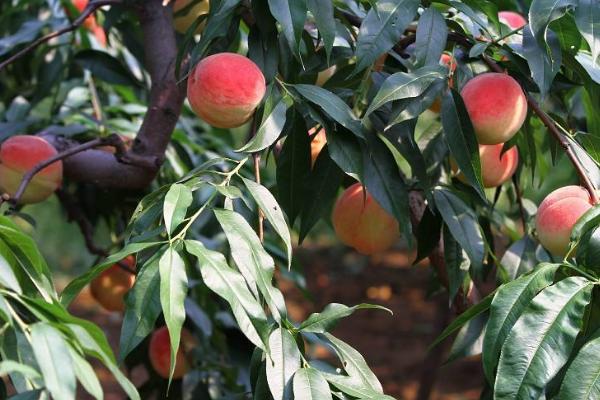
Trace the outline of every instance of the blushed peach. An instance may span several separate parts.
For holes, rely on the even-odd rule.
[[[200,16],[208,14],[209,10],[209,0],[203,0],[197,1],[194,5],[189,8],[186,8],[195,0],[176,0],[173,5],[174,21],[174,26],[177,32],[184,34]],[[205,20],[198,27],[195,33],[197,34],[201,33],[205,25]],[[183,13],[183,15],[179,14]]]
[[[479,143],[492,145],[506,142],[514,136],[522,126],[527,114],[527,101],[522,89],[516,80],[508,75],[501,73],[483,73],[469,80],[463,88],[461,93],[476,134]]]
[[[522,27],[527,24],[527,20],[523,16],[518,13],[511,11],[499,11],[498,15],[500,22],[504,23],[514,30]]]
[[[218,53],[205,58],[198,63],[188,78],[187,94],[191,106],[197,115],[212,126],[220,128],[234,128],[242,125],[250,119],[264,96],[266,89],[265,78],[261,71],[256,64],[244,56],[234,53]]]
[[[518,151],[517,147],[512,147],[502,154],[503,144],[496,145],[479,145],[479,149],[483,186],[487,188],[495,187],[499,186],[511,178],[515,171],[518,165],[519,159]]]
[[[562,256],[567,252],[570,239],[570,235],[573,227],[579,218],[588,210],[592,207],[591,200],[589,194],[583,187],[577,186],[567,186],[558,189],[552,192],[543,200],[538,209],[535,222],[536,226],[537,236],[541,244],[552,254],[556,256]]]
[[[106,34],[101,26],[98,25],[96,19],[94,15],[89,15],[91,16],[87,17],[83,24],[84,27],[94,34],[97,40],[102,46],[106,46]],[[88,4],[90,0],[73,0],[73,5],[77,8],[80,13],[84,11]]]
[[[135,280],[135,275],[116,264],[114,264],[103,272],[90,283],[91,294],[104,309],[111,311],[123,312],[125,308],[124,297],[127,292],[133,287]],[[131,255],[122,260],[123,265],[134,270],[136,262],[134,255]]]
[[[149,349],[149,358],[153,368],[159,376],[168,379],[170,370],[171,360],[171,346],[169,333],[167,327],[163,326],[153,332],[150,340]],[[187,373],[190,367],[185,355],[187,348],[191,346],[194,339],[190,332],[183,328],[181,332],[181,338],[180,345],[175,358],[175,367],[173,375],[173,379],[180,379]]]
[[[40,136],[18,135],[8,138],[0,147],[0,189],[12,196],[16,193],[24,175],[26,173],[41,162],[57,155],[56,149]],[[33,177],[20,200],[23,204],[40,202],[48,198],[61,185],[63,176],[62,161],[57,161],[44,168]]]
[[[311,168],[313,167],[319,154],[327,142],[326,137],[326,133],[324,128],[322,128],[316,133],[316,127],[312,127],[308,132],[311,137]]]
[[[323,86],[335,73],[337,69],[337,65],[334,65],[318,73],[317,78],[315,85],[319,86]]]
[[[366,192],[360,183],[356,183],[345,190],[335,204],[332,215],[332,222],[338,238],[345,244],[354,248],[360,253],[368,255],[380,252],[388,249],[396,242],[400,235],[399,230],[399,225],[395,218],[382,208],[372,196]]]

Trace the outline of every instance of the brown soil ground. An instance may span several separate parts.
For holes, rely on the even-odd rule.
[[[470,400],[479,398],[483,376],[479,359],[463,360],[439,367],[434,384],[428,381],[435,376],[436,368],[426,362],[427,348],[451,317],[447,304],[447,296],[444,292],[434,296],[427,295],[432,272],[425,263],[412,267],[407,252],[393,251],[380,256],[368,258],[338,249],[312,247],[299,250],[298,257],[304,266],[308,289],[314,295],[314,302],[307,300],[289,281],[279,280],[285,293],[291,318],[302,321],[309,313],[320,311],[326,304],[334,302],[352,305],[367,302],[383,305],[393,311],[393,315],[380,310],[361,310],[340,323],[333,333],[341,339],[349,343],[360,351],[381,381],[386,393],[400,399],[417,399],[421,380],[425,378],[423,386],[431,391],[430,400]],[[78,315],[92,320],[104,329],[111,343],[117,347],[121,317],[101,311],[85,290],[72,311]],[[107,371],[99,368],[100,376],[106,391],[105,400],[123,400],[124,396]],[[433,350],[429,358],[443,358],[448,346],[442,346]],[[144,372],[134,371],[133,381],[145,381]],[[315,355],[325,355],[324,349],[315,349]]]

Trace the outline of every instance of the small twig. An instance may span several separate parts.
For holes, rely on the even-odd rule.
[[[598,204],[598,197],[594,186],[590,179],[586,173],[583,166],[577,157],[571,146],[571,144],[567,138],[565,138],[551,117],[543,111],[539,105],[528,92],[524,91],[529,106],[547,128],[566,154],[570,160],[581,180],[583,185],[588,191],[593,204]],[[495,62],[486,55],[484,53],[482,56],[485,63],[494,71],[500,73],[504,73],[504,70]]]
[[[56,155],[41,162],[24,174],[20,184],[15,194],[8,200],[14,205],[18,204],[28,185],[36,174],[45,168],[54,163],[69,157],[75,154],[100,146],[109,145],[117,148],[117,153],[124,151],[125,146],[118,135],[114,134],[104,138],[98,138],[71,148],[57,154]]]
[[[4,69],[5,67],[26,54],[40,45],[52,39],[75,30],[81,26],[87,18],[99,8],[106,5],[122,4],[122,0],[96,0],[90,2],[77,18],[68,26],[41,37],[31,43],[26,47],[9,58],[0,64],[0,71]]]
[[[93,238],[94,234],[93,226],[75,200],[70,194],[63,190],[57,190],[56,194],[59,200],[67,212],[68,219],[77,223],[83,236],[86,247],[91,254],[96,255],[101,258],[105,258],[109,256],[108,251],[96,245]],[[130,268],[123,260],[116,263],[120,268],[134,275],[135,271]]]
[[[252,154],[254,164],[253,166],[255,175],[255,179],[256,183],[261,184],[261,174],[260,169],[261,157],[260,152],[256,152]],[[258,213],[258,224],[257,231],[260,241],[264,243],[264,215],[259,206],[257,209]],[[256,117],[254,117],[252,121],[251,135],[253,138],[256,134]]]
[[[527,231],[527,222],[526,214],[523,202],[522,193],[516,175],[512,175],[512,180],[516,195],[518,204],[524,232],[525,234]]]

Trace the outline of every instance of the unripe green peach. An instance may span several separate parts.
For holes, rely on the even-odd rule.
[[[588,192],[583,187],[571,185],[560,188],[552,192],[543,200],[538,209],[535,222],[536,226],[537,236],[541,244],[552,254],[556,256],[564,256],[567,251],[571,232],[573,227],[579,218],[588,210],[592,207],[591,200]]]
[[[218,53],[205,58],[198,63],[188,78],[187,94],[191,107],[197,115],[212,126],[220,128],[234,128],[242,125],[250,119],[264,96],[266,89],[265,78],[261,71],[256,64],[244,56],[234,53]]]
[[[388,249],[396,242],[400,235],[398,221],[382,208],[372,196],[366,192],[360,183],[356,183],[345,190],[338,199],[333,209],[332,222],[338,238],[345,244],[354,248],[360,253],[368,255],[380,252]]]
[[[178,15],[178,13],[185,9],[195,0],[176,0],[173,5],[174,21],[174,26],[177,32],[184,34],[199,17],[209,12],[209,0],[202,0],[197,2],[190,8],[187,11],[184,15]],[[198,27],[195,33],[197,34],[201,33],[205,25],[205,20]]]
[[[114,264],[103,272],[90,283],[91,294],[104,309],[111,311],[123,312],[125,308],[124,297],[127,292],[133,287],[135,280],[135,275],[116,264]],[[134,255],[131,255],[120,261],[127,267],[134,270],[136,262]]]
[[[527,102],[523,91],[517,81],[508,75],[501,73],[483,73],[468,81],[462,90],[461,94],[480,144],[497,144],[506,142],[513,137],[521,127],[526,117],[527,111]]]
[[[167,327],[163,326],[153,332],[151,337],[148,351],[151,364],[156,373],[163,378],[168,379],[170,370],[171,360],[171,346],[169,333]],[[180,379],[187,373],[190,367],[185,355],[187,349],[193,346],[194,338],[187,329],[183,328],[181,332],[181,338],[180,345],[175,358],[175,367],[173,375],[173,379]]]
[[[514,30],[522,27],[527,24],[527,20],[523,16],[518,13],[511,11],[499,11],[498,15],[500,22],[504,23]]]
[[[40,136],[18,135],[8,138],[0,147],[0,189],[12,196],[16,193],[24,175],[35,166],[57,154],[56,149]],[[23,204],[40,202],[48,198],[61,185],[63,172],[61,161],[57,161],[44,168],[33,177],[20,200]]]

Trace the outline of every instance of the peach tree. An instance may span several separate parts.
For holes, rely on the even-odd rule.
[[[98,359],[114,376],[129,398],[171,398],[333,399],[390,399],[361,353],[331,333],[337,322],[361,309],[381,306],[331,304],[301,322],[291,319],[278,281],[286,278],[305,290],[305,280],[294,252],[321,221],[332,226],[340,241],[367,255],[385,250],[400,240],[417,249],[417,261],[428,257],[436,286],[447,291],[450,306],[458,315],[432,346],[456,333],[449,360],[482,353],[482,397],[501,399],[557,398],[584,399],[600,397],[599,243],[600,129],[600,5],[594,0],[419,1],[415,0],[9,0],[0,2],[0,185],[2,189],[0,227],[0,372],[9,378],[0,381],[1,397],[75,399],[82,390],[102,400],[103,390],[90,359]],[[56,195],[66,218],[77,224],[95,263],[58,292],[56,275],[28,233],[38,228],[26,205]],[[101,304],[123,313],[118,355],[114,354],[101,328],[72,314],[69,307],[88,283]],[[135,386],[122,370],[145,365],[150,379]],[[314,345],[326,346],[333,356],[325,362],[312,356]],[[110,240],[98,243],[99,225]],[[126,277],[118,280],[108,273],[115,269]]]

